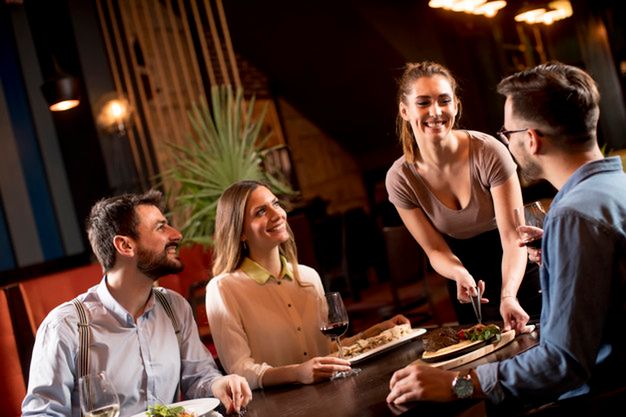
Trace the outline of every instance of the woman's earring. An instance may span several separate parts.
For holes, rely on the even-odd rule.
[[[242,241],[242,243],[244,251],[248,251],[248,247],[246,241],[244,241],[246,240]]]

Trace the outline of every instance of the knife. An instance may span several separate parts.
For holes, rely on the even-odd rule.
[[[470,296],[471,303],[475,313],[477,320],[479,324],[483,324],[482,323],[481,300],[482,296],[480,289],[480,287],[476,286],[478,287],[475,287],[477,294],[477,296]]]

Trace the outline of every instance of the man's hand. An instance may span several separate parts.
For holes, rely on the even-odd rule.
[[[452,391],[452,382],[455,376],[455,372],[441,369],[435,367],[411,364],[406,367],[395,372],[390,381],[390,392],[386,399],[388,403],[399,404],[417,400],[438,401],[449,401],[454,399]]]
[[[543,235],[543,229],[532,226],[518,226],[517,231],[523,236],[533,236],[535,240],[541,239]],[[524,243],[524,240],[520,239],[518,242],[518,246],[527,248],[528,256],[529,260],[540,265],[542,261],[541,257],[542,253],[541,249],[532,248]]]
[[[252,393],[246,379],[240,376],[232,374],[221,377],[215,380],[211,386],[211,390],[214,396],[222,402],[225,408],[227,413],[240,412],[242,408],[248,404],[252,398]]]

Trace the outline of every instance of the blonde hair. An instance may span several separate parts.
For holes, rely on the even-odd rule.
[[[450,84],[459,109],[456,119],[458,121],[461,115],[461,103],[457,96],[458,85],[452,74],[447,68],[440,64],[429,61],[424,61],[417,63],[407,63],[398,84],[397,104],[403,103],[407,105],[406,96],[410,94],[414,82],[423,77],[431,77],[439,75],[447,79]],[[396,129],[399,140],[402,146],[404,155],[407,162],[414,163],[419,155],[419,148],[409,122],[403,119],[399,109],[396,119]]]
[[[267,185],[261,182],[252,180],[243,180],[233,184],[224,191],[220,197],[217,204],[213,257],[213,265],[212,272],[214,276],[225,273],[233,272],[240,267],[243,261],[248,254],[248,250],[241,238],[243,231],[246,204],[251,193],[260,186],[272,190]],[[298,270],[297,251],[293,233],[287,222],[286,226],[289,234],[289,239],[281,244],[279,248],[280,254],[286,258],[287,262],[291,264],[296,281],[302,285]]]

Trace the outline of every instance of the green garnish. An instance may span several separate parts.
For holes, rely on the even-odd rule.
[[[178,417],[181,413],[185,411],[184,407],[180,406],[170,407],[163,405],[157,404],[153,406],[148,406],[146,414],[150,417]]]

